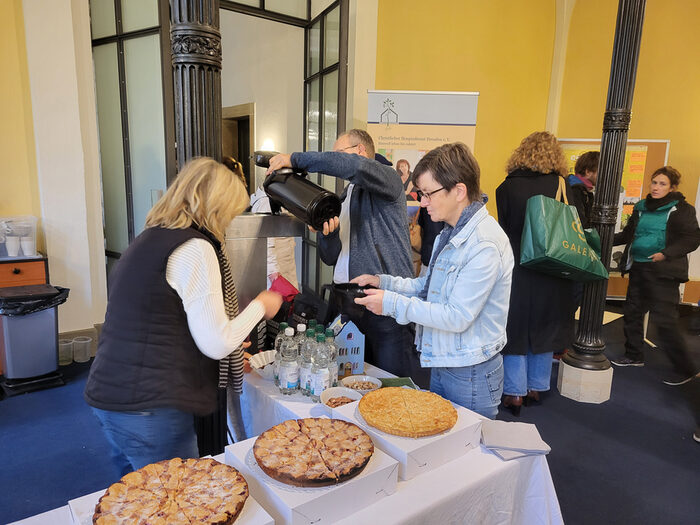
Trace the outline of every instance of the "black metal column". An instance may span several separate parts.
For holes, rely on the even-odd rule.
[[[175,110],[175,133],[178,171],[189,159],[199,156],[206,156],[221,160],[222,124],[221,85],[221,65],[222,61],[221,40],[219,29],[219,0],[170,0],[171,27],[170,32],[172,52],[174,104]],[[223,452],[227,442],[227,410],[226,389],[219,389],[216,412],[206,417],[194,417],[200,455],[215,455]]]
[[[177,163],[179,168],[190,158],[198,156],[206,156],[221,160],[221,143],[222,139],[221,126],[221,67],[222,61],[221,38],[219,30],[219,0],[170,0],[171,12],[171,34],[176,126]]]
[[[601,236],[601,259],[608,268],[611,255],[614,231],[617,214],[620,188],[637,68],[646,0],[619,0],[606,110],[604,117],[598,180],[592,212],[592,222]],[[603,353],[605,349],[605,343],[601,335],[607,288],[607,279],[586,284],[584,290],[579,324],[572,352],[567,353],[563,359],[567,364],[579,368],[595,370],[604,370],[610,367],[610,363]]]

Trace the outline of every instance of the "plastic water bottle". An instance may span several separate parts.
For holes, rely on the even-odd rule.
[[[297,345],[301,350],[301,345],[305,338],[306,326],[307,325],[299,323],[301,324],[297,324],[296,330],[296,334],[294,336]]]
[[[335,340],[335,335],[333,329],[329,328],[325,330],[325,343],[328,350],[328,366],[331,375],[330,380],[331,386],[338,386],[338,369],[339,365],[337,360],[338,356],[338,346]]]
[[[311,377],[312,357],[316,344],[314,336],[315,335],[313,327],[306,330],[305,337],[299,348],[299,368],[300,388],[303,395],[308,396],[311,390]]]
[[[279,370],[281,358],[280,347],[281,342],[286,337],[285,334],[286,328],[288,327],[288,323],[282,321],[279,325],[279,330],[277,335],[274,341],[275,359],[273,364],[274,370],[274,381],[276,386],[279,386]]]
[[[298,356],[298,348],[296,343],[293,338],[294,334],[294,328],[288,327],[285,331],[285,337],[280,344],[281,362],[280,361],[279,375],[280,391],[284,394],[292,395],[299,387],[299,368],[297,360]]]
[[[321,393],[330,386],[329,354],[324,334],[317,334],[315,350],[312,356],[311,381],[311,389],[310,396],[313,401],[319,402]]]

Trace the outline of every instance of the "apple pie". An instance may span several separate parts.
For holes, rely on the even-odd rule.
[[[358,475],[366,466],[375,450],[370,437],[356,425],[341,420],[322,418],[307,418],[298,420],[288,420],[265,431],[256,440],[253,449],[254,456],[258,464],[267,475],[286,484],[305,487],[324,486],[339,483]]]
[[[99,525],[146,523],[150,525],[186,525],[193,524],[226,525],[234,523],[248,496],[248,486],[242,475],[234,468],[211,459],[187,459],[176,458],[148,465],[126,475],[118,482],[109,487],[96,506],[92,523]]]
[[[416,438],[430,436],[444,432],[452,428],[456,424],[458,415],[456,410],[449,401],[434,393],[399,387],[386,387],[367,393],[360,401],[358,407],[360,414],[369,425],[387,433],[400,436]]]

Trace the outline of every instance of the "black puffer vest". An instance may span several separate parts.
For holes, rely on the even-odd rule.
[[[108,306],[96,356],[91,368],[84,395],[87,404],[100,409],[118,411],[142,410],[159,407],[172,407],[199,415],[204,415],[215,411],[218,361],[210,359],[199,351],[188,329],[187,320],[181,299],[166,281],[166,267],[169,255],[180,245],[191,238],[203,238],[216,246],[212,239],[193,228],[171,230],[156,227],[147,229],[135,239],[123,254],[110,276]]]

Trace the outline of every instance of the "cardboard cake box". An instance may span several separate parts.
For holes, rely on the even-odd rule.
[[[481,416],[458,405],[453,404],[458,414],[458,419],[454,427],[448,431],[437,435],[419,438],[411,438],[392,435],[379,430],[367,424],[360,414],[358,406],[360,402],[355,402],[333,409],[333,417],[345,420],[356,424],[365,430],[371,436],[376,447],[388,454],[399,462],[399,479],[408,480],[422,473],[429,471],[466,454],[471,449],[479,446],[481,435]]]
[[[107,489],[104,489],[69,501],[68,504],[73,525],[92,525],[92,520],[97,503]],[[235,522],[238,525],[274,525],[274,520],[253,497],[250,493],[241,512]],[[220,462],[224,462],[224,453],[213,458]],[[250,491],[250,483],[247,477],[242,473],[246,477],[246,481],[249,485],[249,493]]]
[[[239,470],[247,480],[250,492],[273,517],[276,524],[295,525],[326,524],[333,523],[395,492],[398,478],[398,463],[375,446],[374,454],[367,465],[359,475],[339,484],[322,487],[298,487],[282,483],[272,478],[262,471],[254,458],[253,449],[256,437],[227,446],[225,450],[226,463]]]

